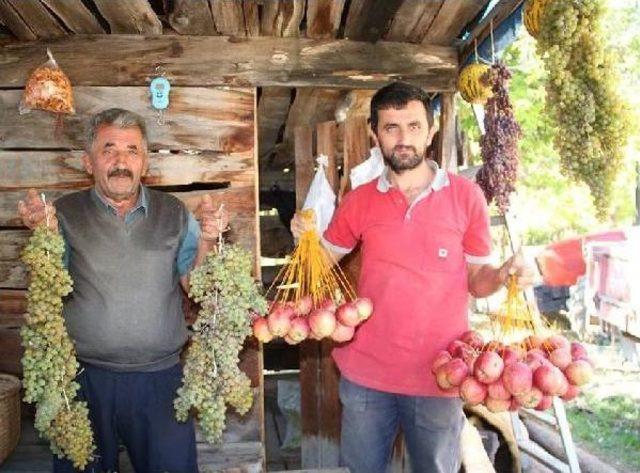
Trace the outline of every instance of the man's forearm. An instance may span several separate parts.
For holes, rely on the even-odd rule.
[[[471,295],[477,298],[486,297],[496,292],[499,288],[505,284],[508,274],[504,265],[500,267],[496,267],[490,264],[486,264],[477,269],[469,278],[469,291]]]

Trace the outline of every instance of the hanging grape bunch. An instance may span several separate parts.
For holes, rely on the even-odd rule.
[[[515,118],[509,96],[507,87],[511,74],[503,63],[497,61],[482,79],[491,85],[493,94],[487,101],[485,105],[484,127],[485,132],[481,139],[481,153],[483,164],[476,177],[476,181],[482,189],[488,203],[494,201],[502,214],[508,210],[510,202],[510,195],[515,189],[519,163],[518,141],[521,137],[521,129]]]
[[[607,48],[607,39],[603,32],[602,23],[604,5],[602,0],[548,0],[541,15],[537,47],[548,74],[546,84],[547,106],[556,126],[555,146],[559,153],[563,171],[573,179],[585,183],[590,189],[598,217],[603,220],[607,216],[611,194],[615,179],[623,163],[623,153],[628,134],[625,105],[617,92],[619,80],[612,54]]]
[[[250,379],[239,369],[239,355],[245,339],[251,332],[250,312],[266,313],[267,305],[251,275],[253,260],[251,253],[236,245],[219,245],[219,251],[209,253],[202,264],[190,274],[190,297],[202,306],[193,327],[194,332],[187,350],[182,386],[178,390],[174,404],[177,420],[186,421],[192,408],[207,440],[213,444],[220,439],[225,425],[226,404],[231,405],[241,415],[250,410],[253,400]]]
[[[91,461],[95,447],[86,403],[75,399],[79,386],[75,380],[78,367],[73,344],[66,330],[62,310],[62,298],[72,291],[72,281],[62,262],[64,242],[60,234],[42,225],[35,229],[22,254],[22,259],[30,272],[30,282],[28,290],[26,324],[21,330],[22,342],[25,350],[22,360],[24,375],[25,402],[36,403],[35,428],[50,441],[52,451],[60,457],[66,457],[72,461],[75,468],[82,469]]]

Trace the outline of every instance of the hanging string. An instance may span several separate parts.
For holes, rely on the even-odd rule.
[[[491,48],[491,53],[492,55],[491,58],[493,64],[495,61],[495,49],[494,32],[493,19],[491,19],[490,22],[490,28]]]
[[[478,57],[477,40],[477,38],[474,38],[474,46],[475,58],[475,62],[477,63],[479,62]]]

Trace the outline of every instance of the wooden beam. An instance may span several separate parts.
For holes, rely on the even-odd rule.
[[[306,36],[310,38],[321,39],[335,38],[337,34],[341,21],[342,14],[345,4],[345,0],[307,0],[307,21]]]
[[[119,34],[162,35],[162,24],[147,0],[93,0],[100,13],[110,25],[110,33],[115,34]],[[129,59],[137,56],[129,56]]]
[[[217,35],[218,33],[215,26],[208,0],[174,0],[172,3],[172,9],[168,15],[168,19],[169,23],[178,33],[186,35]]]
[[[386,40],[393,41],[417,43],[421,43],[440,9],[444,0],[433,0],[429,1],[419,0],[405,0],[397,12],[393,19],[389,30],[385,36]]]
[[[228,182],[236,185],[254,181],[253,150],[235,153],[221,153],[209,151],[187,153],[183,152],[176,153],[154,152],[150,154],[148,171],[142,182],[148,185],[165,186],[187,185],[206,182]],[[0,177],[0,191],[24,191],[30,188],[71,189],[90,186],[93,179],[85,171],[81,161],[82,151],[0,151],[0,167],[4,169]],[[0,227],[4,224],[0,216]]]
[[[0,90],[0,148],[53,148],[84,149],[84,130],[90,117],[97,112],[112,107],[125,108],[140,114],[147,120],[150,149],[175,149],[208,150],[226,153],[233,153],[251,150],[254,145],[253,89],[234,89],[183,87],[171,88],[170,105],[164,115],[166,124],[158,125],[156,112],[150,107],[148,87],[74,87],[76,115],[64,117],[64,123],[61,133],[54,135],[56,116],[47,112],[36,111],[20,116],[17,106],[22,95],[22,90]]]
[[[459,0],[457,1],[445,1],[439,11],[423,39],[423,43],[430,44],[436,44],[446,46],[451,45],[460,34],[463,29],[487,4],[489,0]]]
[[[247,36],[252,37],[259,36],[260,34],[259,2],[262,0],[244,0],[242,3],[244,16],[245,28]]]
[[[39,39],[48,39],[61,37],[67,34],[63,27],[57,21],[42,3],[37,0],[8,0],[20,17],[24,20]]]
[[[383,37],[387,31],[396,13],[400,7],[403,0],[352,0],[349,9],[344,33],[344,37],[352,40],[374,42]]]
[[[31,29],[27,23],[18,13],[8,0],[0,0],[0,19],[6,26],[19,40],[26,41],[33,41],[39,39]]]
[[[0,51],[0,87],[22,87],[28,74],[42,62],[43,46],[49,46],[57,61],[70,78],[75,87],[88,85],[117,86],[148,85],[157,65],[161,65],[173,86],[210,86],[214,85],[237,86],[287,86],[357,88],[378,88],[397,78],[418,85],[428,92],[454,91],[458,64],[455,48],[380,41],[375,44],[344,40],[318,40],[302,38],[255,37],[239,41],[227,37],[213,36],[206,37],[169,35],[161,36],[112,35],[65,36],[54,43],[21,43],[4,47]]]
[[[277,0],[271,0],[263,3],[261,23],[261,34],[264,36],[289,37],[299,37],[300,33],[299,29],[305,10],[305,1]]]
[[[455,105],[453,93],[442,93],[441,98],[440,127],[440,154],[443,169],[455,173],[457,172],[457,155],[455,147]]]
[[[209,0],[216,29],[220,34],[228,36],[246,36],[244,22],[244,13],[241,2],[233,0]]]
[[[471,30],[469,35],[460,46],[460,64],[464,63],[470,55],[474,54],[474,42],[476,39],[479,44],[491,35],[491,23],[494,29],[515,11],[525,0],[500,0],[484,18]]]
[[[77,34],[100,34],[105,32],[94,15],[85,6],[81,0],[41,0],[63,22],[68,29]]]

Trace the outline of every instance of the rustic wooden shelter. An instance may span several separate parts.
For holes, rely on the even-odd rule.
[[[35,187],[52,199],[92,184],[81,165],[84,123],[93,113],[115,106],[131,109],[147,117],[150,129],[151,167],[145,183],[172,193],[194,208],[203,193],[210,193],[218,203],[224,201],[233,217],[231,238],[256,252],[256,275],[265,261],[264,280],[272,279],[274,268],[264,257],[281,257],[290,249],[291,239],[283,223],[293,210],[293,191],[299,205],[313,176],[314,156],[322,152],[331,158],[330,178],[341,194],[348,190],[345,174],[368,155],[367,119],[369,99],[375,89],[397,79],[421,86],[439,100],[439,139],[433,151],[445,168],[457,169],[454,97],[458,68],[473,52],[475,42],[485,41],[492,29],[519,10],[522,0],[21,0],[0,0],[0,372],[21,374],[19,328],[24,322],[26,274],[18,256],[29,234],[17,217],[16,204],[28,188]],[[303,467],[335,466],[338,460],[339,410],[336,370],[330,358],[330,343],[307,342],[300,347],[303,425]],[[257,400],[249,416],[231,421],[222,449],[202,451],[201,463],[223,455],[222,469],[263,465],[262,348],[249,340],[242,356],[243,369],[251,376]],[[45,61],[48,47],[74,86],[77,114],[65,117],[61,133],[54,133],[56,116],[39,110],[20,116],[18,106],[25,81],[32,70]],[[160,125],[149,100],[149,82],[160,73],[171,82],[170,104]],[[279,208],[279,215],[258,213],[260,209]]]

